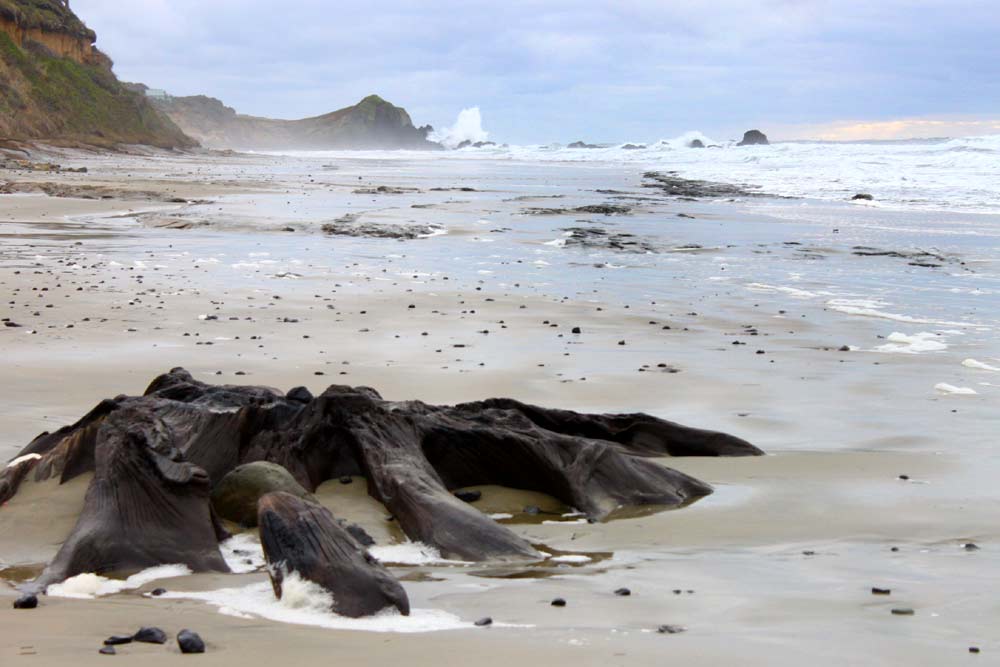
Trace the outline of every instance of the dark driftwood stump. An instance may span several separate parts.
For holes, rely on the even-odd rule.
[[[37,480],[58,476],[64,482],[84,472],[97,470],[80,523],[45,575],[51,581],[85,571],[100,571],[182,561],[197,570],[221,569],[219,561],[202,554],[213,524],[207,499],[211,486],[242,462],[267,461],[283,465],[309,492],[325,481],[347,475],[364,475],[371,495],[387,507],[408,537],[439,549],[444,557],[471,560],[539,557],[524,539],[451,494],[452,489],[473,485],[494,484],[546,493],[599,521],[620,506],[678,507],[712,492],[707,484],[647,459],[666,456],[749,456],[763,453],[748,442],[727,434],[690,428],[645,415],[591,415],[536,407],[505,399],[446,406],[384,401],[372,388],[332,386],[317,398],[301,387],[284,394],[265,387],[206,385],[179,368],[154,379],[143,397],[122,396],[102,402],[76,424],[39,436],[18,455],[38,454],[0,472],[0,503],[7,501],[31,472]],[[91,550],[83,531],[107,535],[113,546],[111,556]],[[104,507],[105,488],[128,489],[116,499],[114,513]],[[177,514],[180,525],[200,536],[194,543],[186,536],[172,545]]]
[[[261,540],[276,597],[281,598],[286,577],[293,572],[305,579],[320,585],[332,594],[332,611],[344,616],[361,617],[372,615],[392,606],[404,615],[409,615],[410,608],[407,595],[395,577],[370,554],[324,507],[285,492],[275,492],[263,496],[258,503],[258,522]]]

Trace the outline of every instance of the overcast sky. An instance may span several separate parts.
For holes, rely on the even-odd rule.
[[[98,45],[114,59],[119,77],[183,95],[208,93],[244,113],[290,118],[318,115],[353,103],[374,92],[409,110],[416,124],[451,125],[461,108],[479,106],[492,139],[520,143],[563,141],[651,141],[698,129],[719,140],[739,136],[745,128],[758,127],[775,137],[821,136],[851,138],[1000,132],[1000,11],[997,0],[543,0],[382,0],[362,2],[351,0],[73,0],[72,7],[98,34]]]

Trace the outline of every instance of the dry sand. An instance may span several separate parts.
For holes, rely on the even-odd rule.
[[[773,454],[757,460],[674,459],[663,462],[713,483],[717,493],[685,509],[598,524],[545,524],[518,512],[526,505],[552,501],[488,488],[481,509],[518,515],[511,526],[550,550],[592,554],[594,561],[582,566],[418,566],[397,568],[415,607],[445,610],[471,623],[469,629],[406,635],[330,630],[227,616],[200,601],[144,599],[142,590],[91,601],[45,598],[36,612],[12,611],[13,588],[0,585],[0,664],[91,664],[104,637],[143,625],[196,629],[207,640],[213,664],[262,664],[278,659],[300,664],[332,659],[364,664],[660,664],[671,660],[695,664],[950,665],[994,660],[998,641],[996,492],[996,402],[937,397],[922,391],[950,370],[955,360],[836,352],[868,323],[833,326],[814,312],[806,319],[746,300],[731,299],[721,308],[694,316],[691,290],[676,301],[625,305],[612,294],[587,295],[590,285],[549,285],[528,290],[495,275],[444,280],[449,270],[421,256],[421,240],[398,244],[398,254],[367,255],[365,243],[297,233],[298,275],[275,279],[289,264],[222,272],[218,263],[246,261],[247,249],[275,253],[270,243],[290,244],[282,233],[145,229],[121,213],[190,211],[185,204],[120,199],[89,200],[20,193],[0,197],[0,283],[4,316],[24,326],[0,329],[0,456],[11,457],[36,434],[72,422],[105,396],[141,392],[155,375],[181,365],[201,380],[321,389],[334,382],[373,386],[388,398],[447,403],[497,396],[580,410],[650,412],[685,423],[734,432]],[[66,179],[74,184],[166,193],[189,200],[209,199],[221,220],[244,220],[254,197],[315,190],[308,178],[240,172],[247,158],[163,158],[161,162],[102,156],[76,159],[92,173],[17,175],[17,181]],[[30,483],[0,511],[0,564],[16,579],[51,556],[72,524],[87,483],[83,478],[63,487]],[[364,524],[381,541],[399,539],[380,507],[354,486],[325,485],[318,494],[335,512]],[[442,204],[452,239],[480,235],[473,203]],[[383,165],[353,162],[343,166],[330,190],[351,188],[355,168],[397,185],[409,181]],[[178,659],[176,648],[132,645],[121,650],[156,665]],[[178,590],[237,585],[216,577],[170,580]],[[733,350],[730,338],[749,322],[762,335]],[[720,205],[701,205],[705,217],[724,221],[737,213]],[[472,628],[471,621],[486,615],[517,627]],[[411,216],[388,205],[379,215],[389,221]],[[688,628],[675,636],[654,632],[667,622]],[[914,616],[892,616],[893,607],[914,608]],[[872,596],[872,586],[892,588],[892,596]],[[628,599],[611,595],[621,585],[634,590]],[[570,603],[561,610],[547,604],[558,595]],[[258,575],[232,575],[239,582],[261,580]]]

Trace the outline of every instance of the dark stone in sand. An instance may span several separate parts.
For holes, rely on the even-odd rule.
[[[321,230],[327,234],[337,236],[398,239],[403,240],[412,240],[433,235],[439,232],[443,228],[429,225],[405,224],[394,225],[390,224],[362,223],[352,221],[338,220],[321,225]]]
[[[155,627],[143,627],[133,635],[132,639],[137,642],[144,643],[165,644],[168,638],[167,634],[162,629]]]
[[[743,139],[736,145],[740,146],[761,145],[769,145],[769,141],[765,134],[758,130],[750,130],[745,133]]]
[[[980,547],[974,543],[969,542],[971,543],[965,543],[962,547],[967,551],[976,551],[980,549]]]
[[[404,615],[409,615],[409,601],[401,585],[333,516],[327,509],[317,504],[279,491],[263,497],[259,504],[260,535],[275,595],[281,599],[283,580],[293,572],[302,578],[320,585],[332,594],[332,611],[348,617],[361,617],[373,615],[391,606]]]
[[[661,625],[657,628],[657,632],[663,634],[676,634],[681,633],[687,631],[683,626],[673,625]]]
[[[851,199],[854,200],[858,200],[873,201],[874,199],[873,195],[866,193],[859,193],[854,195]]]
[[[981,648],[972,646],[968,648],[968,652],[973,654],[977,654],[980,653],[980,649]]]
[[[305,387],[300,386],[292,389],[287,392],[286,397],[288,400],[301,403],[308,403],[312,401],[314,397],[310,391]]]
[[[362,546],[367,547],[374,546],[376,543],[374,539],[359,525],[347,522],[343,520],[337,520],[353,538],[354,537]]]
[[[890,612],[894,615],[911,616],[915,614],[915,611],[911,608],[893,608]]]
[[[242,465],[225,475],[212,491],[212,506],[219,516],[248,527],[257,526],[258,510],[258,500],[269,493],[281,491],[303,498],[311,498],[311,494],[303,488],[285,468],[277,464],[263,461],[258,461]]]
[[[104,644],[108,646],[114,646],[132,643],[134,637],[130,635],[114,635],[104,640]]]
[[[551,606],[558,607],[565,607],[567,603],[565,599],[561,598],[556,598],[551,601]]]
[[[481,491],[475,490],[477,491],[460,491],[454,493],[455,497],[464,502],[470,503],[475,502],[481,499],[482,495]]]
[[[571,227],[560,230],[565,232],[565,247],[571,247],[596,248],[639,253],[652,253],[660,251],[653,241],[641,238],[626,232],[610,232],[599,227]]]
[[[166,588],[159,587],[150,592],[152,596],[161,596],[167,592]]]
[[[116,655],[117,652],[114,646],[104,646],[99,650],[99,654],[106,655]]]
[[[38,605],[38,600],[36,595],[31,593],[26,593],[16,599],[13,604],[13,609],[35,609]]]
[[[475,621],[475,626],[480,627],[486,627],[492,625],[493,621],[492,617],[485,617]]]
[[[622,587],[624,588],[615,589],[614,594],[617,596],[631,596],[631,589]]]
[[[873,595],[891,595],[891,589],[874,587],[870,590]]]
[[[352,483],[353,483],[353,478],[350,476],[342,476],[339,481],[343,485],[348,485]]]
[[[38,437],[18,455],[37,453],[42,458],[0,471],[0,504],[11,498],[28,473],[38,481],[57,476],[64,482],[96,469],[80,523],[41,579],[46,585],[83,572],[143,569],[158,564],[185,563],[196,571],[227,569],[216,544],[223,535],[208,504],[209,479],[217,481],[241,464],[263,460],[283,466],[305,490],[314,491],[322,482],[347,475],[366,477],[369,494],[385,505],[411,540],[423,542],[454,559],[540,558],[524,539],[452,495],[451,490],[493,484],[549,494],[598,521],[622,506],[680,507],[712,492],[707,484],[645,458],[669,456],[751,456],[763,453],[747,441],[722,433],[691,428],[642,414],[598,415],[547,409],[504,398],[449,406],[385,401],[371,388],[334,385],[308,403],[289,400],[284,394],[265,387],[204,384],[180,368],[154,379],[143,397],[122,396],[104,401],[76,424]]]
[[[229,571],[218,548],[219,530],[209,503],[210,479],[203,469],[185,460],[172,430],[152,407],[139,404],[114,410],[98,423],[84,428],[91,436],[94,476],[87,490],[83,509],[73,530],[53,560],[33,585],[40,589],[81,573],[93,572],[98,574],[140,570],[163,564],[185,564],[194,571]],[[57,445],[80,444],[73,433]],[[75,459],[64,459],[62,464],[77,463]]]
[[[573,327],[571,331],[572,334],[581,334],[582,332],[581,328],[579,327]]]
[[[205,644],[201,637],[196,633],[188,629],[184,629],[177,634],[177,642],[182,654],[199,654],[205,652]]]

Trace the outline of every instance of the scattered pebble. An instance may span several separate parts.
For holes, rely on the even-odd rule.
[[[483,617],[475,622],[475,626],[480,627],[486,627],[492,625],[493,621],[492,617]]]
[[[178,633],[177,638],[177,642],[181,652],[185,654],[205,653],[205,644],[201,637],[196,632],[185,629]]]

